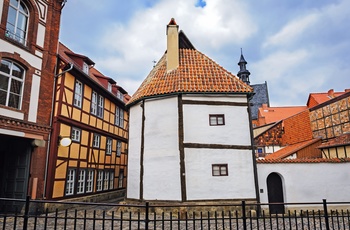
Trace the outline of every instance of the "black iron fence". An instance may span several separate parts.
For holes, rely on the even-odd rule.
[[[350,202],[328,202],[324,200],[318,203],[301,203],[259,204],[242,201],[235,204],[193,204],[185,204],[172,205],[147,203],[141,204],[132,204],[123,202],[111,203],[62,202],[56,201],[24,200],[0,198],[0,229],[124,229],[221,229],[318,229],[350,229],[350,213],[348,209]],[[277,205],[283,205],[282,213],[269,213]]]

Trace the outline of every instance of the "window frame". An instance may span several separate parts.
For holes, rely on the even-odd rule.
[[[225,115],[223,114],[209,114],[209,125],[212,126],[224,126],[225,124]],[[219,119],[221,118],[222,119],[222,123],[219,123]],[[211,119],[215,118],[215,123],[211,122],[214,121]]]
[[[76,169],[70,168],[69,168],[67,172],[66,180],[66,184],[65,195],[66,196],[74,195],[75,183]]]
[[[115,125],[119,127],[124,128],[124,110],[117,106],[116,105],[115,120]]]
[[[228,176],[228,164],[212,164],[212,176]],[[217,167],[218,167],[218,169],[214,169]],[[223,170],[224,169],[226,170]],[[219,173],[216,173],[217,172]]]
[[[86,182],[86,186],[85,189],[86,193],[90,193],[93,192],[94,180],[94,170],[87,170]]]
[[[114,189],[114,174],[115,176],[114,171],[110,171],[109,174],[110,174],[109,177],[109,187],[108,185],[109,189],[110,190]]]
[[[20,110],[22,109],[23,98],[24,96],[25,77],[26,73],[25,68],[24,68],[18,63],[14,61],[4,58],[0,60],[0,78],[7,78],[7,90],[1,89],[0,88],[0,92],[4,92],[6,93],[5,104],[1,104],[1,105],[12,108]],[[8,62],[10,66],[9,69],[9,73],[3,72],[1,71],[1,67],[3,62]],[[11,92],[13,87],[17,87],[12,82],[16,82],[20,83],[20,88],[19,93],[13,92]],[[20,77],[13,75],[14,70],[14,66],[15,67],[19,69],[21,73],[21,77]],[[12,106],[10,105],[14,103],[10,101],[14,99],[10,99],[14,96],[18,98],[17,107]]]
[[[6,25],[5,36],[10,39],[22,45],[27,46],[28,33],[30,21],[30,9],[26,3],[26,2],[22,0],[18,0],[18,2],[17,6],[12,5],[10,0],[9,2],[8,11],[8,12],[6,20]],[[10,17],[11,7],[15,13],[14,26],[10,21]],[[19,28],[18,24],[21,20],[22,21],[19,16],[22,15],[25,19],[25,20],[23,28]],[[18,30],[22,32],[24,35],[23,37],[17,35]],[[27,12],[22,11],[21,8],[22,6]],[[14,31],[11,31],[10,26],[12,26]]]
[[[103,191],[103,186],[104,176],[104,172],[102,170],[98,170],[97,174],[96,183],[96,190],[97,192],[102,191]]]
[[[104,171],[103,180],[103,191],[109,190],[109,184],[110,176],[110,172],[108,171]]]
[[[78,128],[74,127],[72,127],[71,132],[71,138],[72,142],[78,142],[78,144],[81,140],[81,136],[82,130]]]
[[[100,148],[101,140],[101,135],[96,133],[94,133],[93,136],[93,148]]]
[[[97,111],[96,116],[100,118],[103,118],[104,106],[104,97],[100,95],[98,95],[97,106]]]
[[[91,100],[90,113],[94,115],[98,114],[97,113],[97,101],[98,95],[94,90],[92,93]]]
[[[121,156],[122,150],[122,142],[118,140],[117,141],[117,149],[116,156],[119,157]]]
[[[106,143],[106,153],[107,155],[111,155],[112,153],[113,139],[108,137],[107,136]]]
[[[85,193],[86,179],[86,170],[83,169],[79,170],[79,172],[77,182],[77,194],[81,194]]]
[[[124,174],[124,169],[120,169],[119,173],[118,182],[118,188],[123,188]]]
[[[83,87],[84,87],[83,83],[77,80],[76,79],[74,87],[74,91],[73,104],[75,107],[82,108],[83,96]],[[80,85],[80,89],[76,87],[79,85]]]

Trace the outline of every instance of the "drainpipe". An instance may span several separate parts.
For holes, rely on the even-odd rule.
[[[54,81],[52,95],[52,102],[50,116],[50,127],[52,127],[53,119],[53,114],[55,99],[55,94],[57,78],[60,76],[73,69],[74,65],[71,63],[69,63],[70,67],[69,68],[54,76]],[[43,198],[47,197],[46,196],[47,183],[48,165],[49,155],[51,143],[51,134],[52,130],[51,129],[48,139],[48,145],[46,155],[45,166],[44,185]],[[57,68],[57,65],[56,66]]]

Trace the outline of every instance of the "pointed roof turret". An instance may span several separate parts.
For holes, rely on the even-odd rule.
[[[238,78],[247,84],[249,85],[250,83],[249,78],[250,72],[246,69],[246,65],[247,63],[244,57],[242,51],[242,47],[241,50],[241,54],[240,59],[238,63],[238,64],[240,67],[240,69],[238,73],[237,72],[237,76],[240,77]]]

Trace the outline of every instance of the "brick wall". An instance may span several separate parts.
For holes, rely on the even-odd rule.
[[[293,144],[312,139],[312,133],[310,125],[309,110],[305,110],[305,111],[288,118],[283,121],[284,134],[282,138],[282,144],[285,145],[289,145]]]

